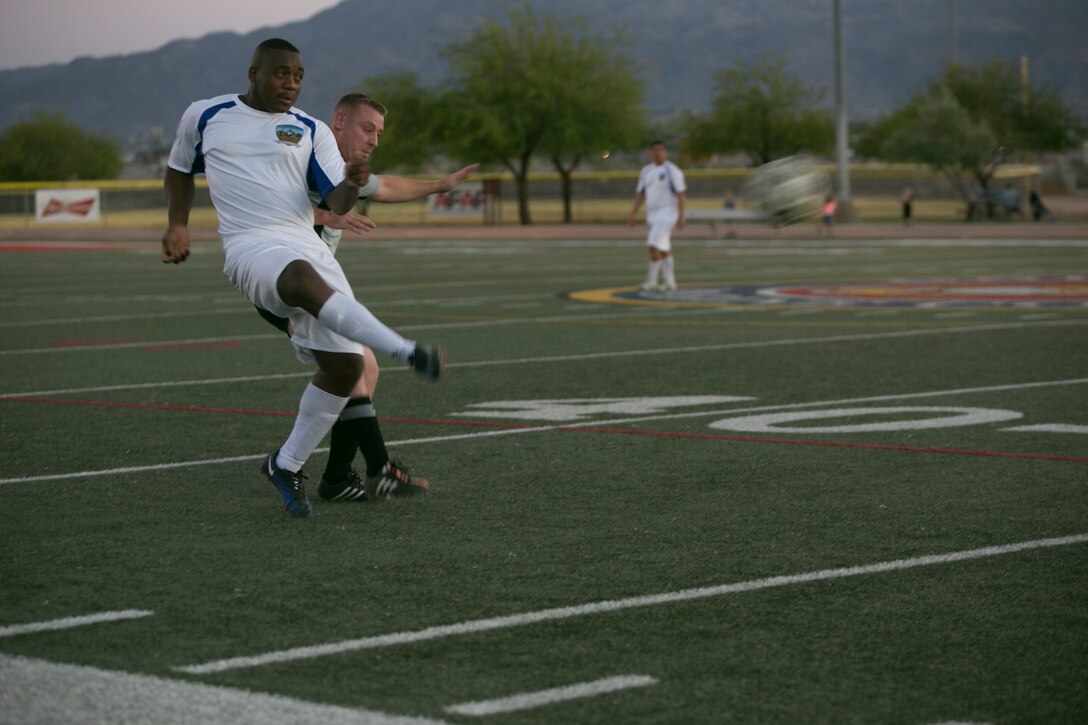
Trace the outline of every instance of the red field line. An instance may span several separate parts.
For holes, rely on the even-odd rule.
[[[152,410],[214,413],[240,415],[263,416],[296,416],[296,411],[278,411],[236,408],[225,408],[201,406],[143,403],[136,403],[116,401],[105,401],[83,400],[19,396],[3,397],[0,401],[24,402],[59,405]]]
[[[190,350],[206,350],[211,349],[234,348],[240,347],[241,343],[237,341],[224,341],[220,342],[194,343],[157,344],[144,346],[140,349],[147,351],[167,351]]]
[[[57,252],[80,251],[109,251],[145,249],[155,249],[152,245],[142,243],[70,242],[1,242],[0,247],[0,252]]]
[[[554,431],[568,433],[585,433],[740,442],[764,444],[828,447],[951,455],[1088,463],[1088,457],[933,447],[911,446],[819,440],[767,438],[703,433],[678,432],[620,428],[557,426]],[[62,405],[209,413],[261,416],[292,417],[296,415],[296,411],[277,411],[241,408],[224,408],[201,406],[64,399],[24,396],[0,397],[0,402],[23,402]],[[540,428],[540,425],[484,421],[388,417],[382,416],[382,422],[418,425],[476,427],[506,429],[521,429]]]
[[[141,350],[156,352],[167,351],[219,349],[240,347],[241,343],[237,341],[220,341],[219,342],[150,344],[143,346]],[[139,338],[106,338],[104,339],[91,339],[57,340],[50,344],[53,348],[91,347],[144,342]]]

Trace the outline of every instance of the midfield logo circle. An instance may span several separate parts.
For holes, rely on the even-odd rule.
[[[845,282],[684,287],[673,292],[641,290],[629,287],[579,291],[567,295],[571,299],[595,303],[644,304],[683,306],[722,306],[745,305],[832,307],[991,307],[1088,308],[1088,277],[1061,278],[942,280],[896,280],[861,282]]]

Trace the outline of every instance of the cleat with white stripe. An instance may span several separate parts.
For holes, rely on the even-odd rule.
[[[317,489],[320,499],[331,501],[365,501],[367,497],[365,485],[354,469],[350,469],[346,476],[339,481],[329,481],[323,476]]]
[[[408,471],[392,461],[388,461],[376,475],[366,477],[365,484],[368,500],[375,501],[401,496],[409,496],[425,492],[430,487],[427,480],[411,476]]]

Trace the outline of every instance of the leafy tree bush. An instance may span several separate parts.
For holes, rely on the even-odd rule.
[[[57,181],[117,178],[122,167],[120,144],[114,139],[87,132],[67,120],[63,112],[51,114],[39,109],[30,120],[11,125],[0,134],[0,181]]]
[[[689,114],[683,122],[687,150],[694,155],[743,152],[757,165],[801,152],[822,153],[830,151],[834,142],[834,125],[830,112],[819,107],[824,95],[824,89],[811,89],[797,76],[789,73],[787,60],[778,54],[766,54],[751,63],[742,63],[718,72],[715,77],[715,94],[711,112],[704,114]]]

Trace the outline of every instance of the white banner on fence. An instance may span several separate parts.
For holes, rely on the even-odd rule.
[[[100,220],[100,195],[98,189],[49,189],[35,191],[36,221],[41,222],[92,222]]]
[[[448,192],[433,194],[428,199],[427,213],[438,216],[465,215],[483,215],[487,210],[488,199],[485,194],[482,181],[463,184]]]

